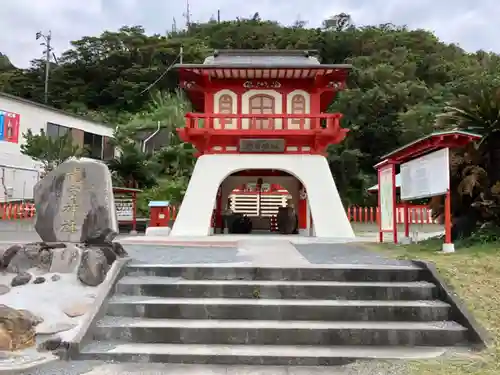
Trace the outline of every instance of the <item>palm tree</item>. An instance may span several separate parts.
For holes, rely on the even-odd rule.
[[[450,125],[459,129],[475,133],[482,135],[482,140],[478,145],[477,150],[485,165],[486,170],[491,181],[495,183],[500,180],[500,89],[485,89],[478,91],[472,91],[470,95],[460,97],[445,107],[445,113],[438,117],[438,123],[443,126]]]
[[[135,188],[149,188],[156,185],[155,173],[157,169],[156,164],[149,159],[147,155],[140,151],[133,142],[126,142],[120,146],[120,154],[116,157],[108,162],[108,167],[112,173],[114,179],[116,183],[126,187]]]
[[[476,91],[472,90],[470,95],[459,97],[445,107],[445,113],[437,117],[438,126],[452,127],[482,135],[481,141],[477,144],[470,145],[462,150],[452,150],[450,164],[450,179],[452,198],[452,207],[453,215],[463,217],[467,216],[476,218],[480,221],[493,222],[500,226],[500,89],[484,89]],[[437,214],[442,210],[440,199],[434,198],[431,203]]]

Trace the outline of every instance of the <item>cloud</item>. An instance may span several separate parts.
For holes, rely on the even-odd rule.
[[[433,31],[445,42],[454,42],[471,51],[479,49],[500,52],[500,40],[496,21],[500,18],[500,8],[491,0],[431,0],[309,0],[259,0],[249,1],[227,0],[190,0],[192,21],[206,21],[220,10],[222,19],[233,19],[238,16],[251,16],[258,11],[262,18],[277,20],[285,24],[290,24],[299,19],[307,21],[309,26],[319,26],[324,18],[343,12],[350,14],[357,25],[388,23],[405,24],[413,28],[424,28]],[[186,0],[159,1],[155,0],[93,0],[79,1],[57,0],[2,0],[1,12],[3,33],[0,34],[0,52],[5,53],[16,66],[27,67],[31,59],[41,57],[44,48],[35,39],[36,31],[52,32],[56,55],[69,48],[71,40],[76,40],[85,35],[97,35],[105,30],[115,30],[124,25],[143,25],[148,32],[163,33],[170,29],[174,18],[179,28],[185,21],[183,15],[186,11]]]

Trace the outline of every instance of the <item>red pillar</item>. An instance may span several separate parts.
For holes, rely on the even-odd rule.
[[[410,230],[410,225],[409,204],[405,202],[403,203],[404,213],[404,228],[405,236],[407,239],[410,235],[409,236]]]

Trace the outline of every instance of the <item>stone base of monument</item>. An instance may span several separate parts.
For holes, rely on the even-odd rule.
[[[34,199],[37,210],[35,229],[43,242],[15,245],[0,249],[0,350],[13,351],[33,347],[38,336],[45,337],[71,331],[80,325],[79,318],[85,316],[96,304],[101,305],[96,299],[98,287],[106,280],[108,275],[127,259],[127,253],[119,243],[113,241],[118,232],[118,226],[110,173],[106,165],[96,160],[83,158],[73,159],[64,162],[38,182],[34,189]],[[2,365],[0,357],[0,370]]]
[[[13,245],[0,250],[0,323],[0,373],[28,373],[33,368],[55,359],[49,352],[55,350],[51,346],[55,339],[61,342],[71,341],[80,331],[86,318],[97,306],[103,304],[99,300],[102,288],[107,289],[107,280],[113,277],[128,259],[121,245],[117,243],[94,245],[87,244],[55,243],[40,243]],[[38,349],[48,353],[37,352],[37,344]]]

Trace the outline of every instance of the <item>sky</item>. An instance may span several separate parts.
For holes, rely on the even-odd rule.
[[[238,17],[250,17],[258,11],[262,19],[276,20],[284,24],[291,24],[298,19],[305,21],[312,27],[320,25],[323,19],[341,13],[349,13],[356,25],[367,25],[390,23],[431,30],[445,42],[458,44],[469,52],[481,49],[500,53],[500,6],[493,0],[289,0],[190,0],[190,12],[192,21],[206,21],[220,10],[222,20]],[[185,22],[186,0],[87,0],[83,1],[67,0],[1,0],[2,27],[3,31],[0,35],[0,51],[8,56],[13,64],[19,67],[28,67],[31,59],[42,57],[43,47],[35,38],[37,32],[52,32],[54,52],[57,56],[70,47],[70,41],[79,39],[83,36],[98,35],[105,30],[115,30],[124,25],[142,25],[148,33],[163,33],[170,30],[174,17],[179,28]]]

